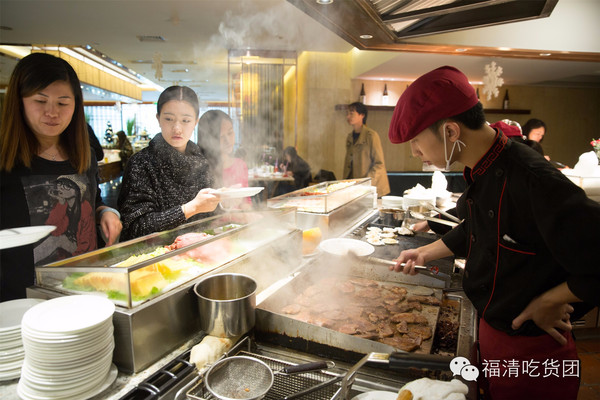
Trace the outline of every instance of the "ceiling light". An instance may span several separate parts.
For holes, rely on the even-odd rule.
[[[373,37],[372,35],[368,34],[367,34],[360,35],[360,38],[363,39],[372,39]]]
[[[465,52],[468,50],[465,48],[458,48],[454,50],[457,52]]]
[[[552,54],[550,53],[541,53],[538,55],[545,57],[549,56]]]
[[[332,4],[333,2],[333,0],[317,0],[315,1],[319,4],[325,5]]]
[[[512,50],[511,48],[507,47],[498,47],[498,50],[503,51],[508,51]]]

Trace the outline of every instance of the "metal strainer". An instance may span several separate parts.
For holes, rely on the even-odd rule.
[[[273,372],[265,362],[255,358],[244,356],[232,356],[223,359],[212,366],[207,372],[205,376],[205,385],[207,390],[214,396],[222,400],[230,400],[259,399],[265,396],[273,384],[274,378]]]

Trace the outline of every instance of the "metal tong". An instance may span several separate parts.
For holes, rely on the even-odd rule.
[[[432,203],[423,201],[424,202],[420,202],[420,206],[421,205],[446,217],[451,221],[458,223],[459,223],[463,222],[461,220],[455,216],[447,212],[440,209],[434,205]]]

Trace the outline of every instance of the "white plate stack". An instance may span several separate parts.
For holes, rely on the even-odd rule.
[[[35,299],[19,299],[0,303],[0,381],[4,381],[18,378],[21,373],[21,368],[24,358],[24,350],[21,335],[21,321],[23,316],[27,310],[45,300]]]
[[[51,400],[55,399],[68,400],[87,399],[105,390],[116,379],[117,369],[112,363],[114,344],[112,317],[115,307],[111,301],[102,297],[86,295],[77,295],[55,298],[37,305],[28,310],[23,317],[21,328],[25,357],[17,390],[18,395],[25,400]]]
[[[403,197],[397,196],[382,196],[382,207],[385,208],[398,209],[402,209],[404,204]]]

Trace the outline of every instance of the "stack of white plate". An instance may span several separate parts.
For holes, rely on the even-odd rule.
[[[24,358],[24,350],[21,338],[21,321],[23,316],[27,310],[45,300],[35,299],[19,299],[0,303],[0,381],[15,379],[19,377],[21,373],[21,368]]]
[[[21,378],[18,384],[17,392],[21,399],[44,400],[56,399],[67,400],[87,399],[105,390],[116,378],[117,370],[112,361],[114,342],[112,319],[115,307],[111,301],[97,296],[79,295],[55,298],[34,306],[23,315],[21,328],[25,357],[21,372]]]
[[[385,208],[393,208],[402,209],[404,204],[403,197],[397,196],[382,196],[382,207]]]

